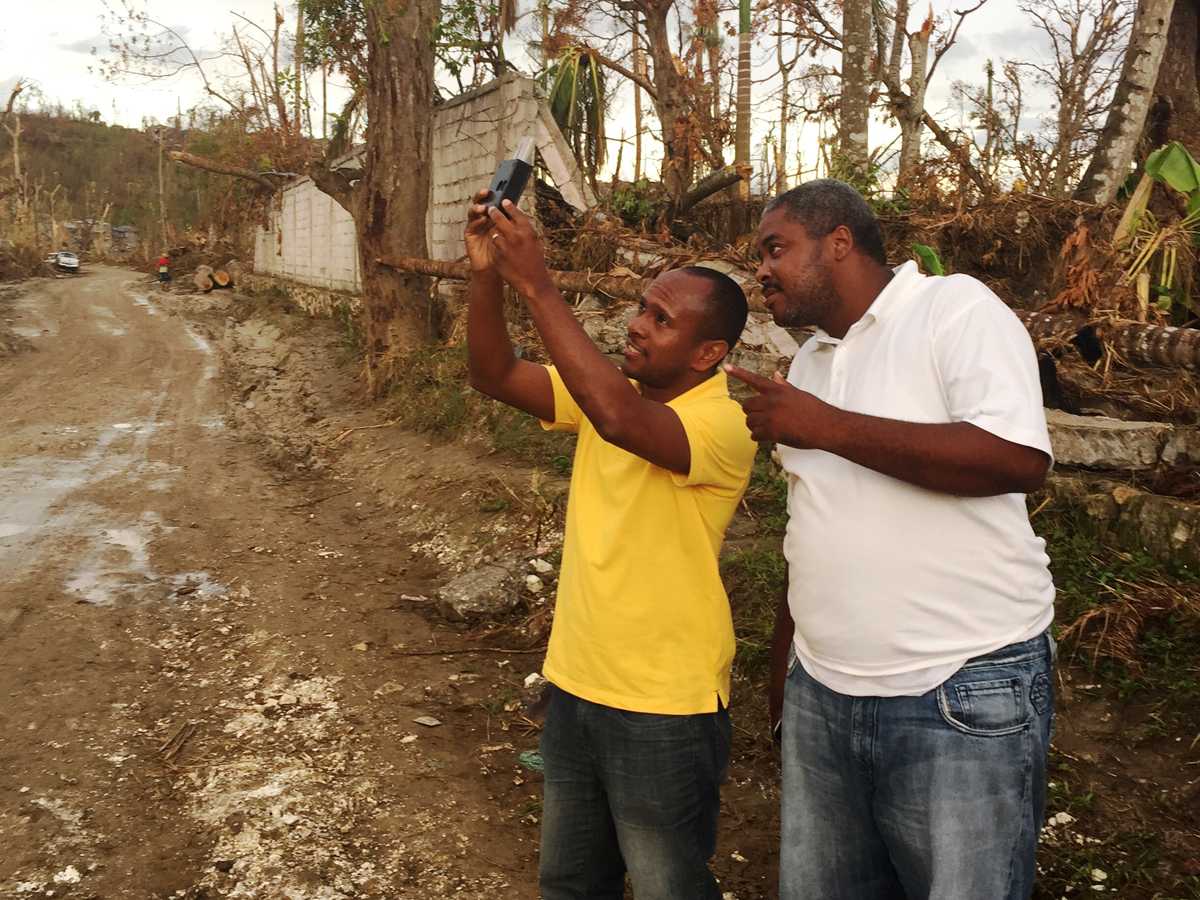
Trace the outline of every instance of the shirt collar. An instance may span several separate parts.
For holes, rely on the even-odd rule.
[[[893,277],[877,296],[858,322],[851,326],[851,331],[860,326],[874,322],[886,320],[900,300],[909,293],[916,283],[925,277],[919,270],[914,260],[910,260],[893,269]],[[844,340],[834,337],[817,327],[814,337],[819,349],[836,346]]]

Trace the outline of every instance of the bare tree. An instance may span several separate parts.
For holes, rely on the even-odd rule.
[[[983,87],[957,82],[952,86],[952,95],[965,106],[970,120],[977,126],[971,137],[978,162],[978,169],[989,184],[996,184],[1000,176],[1002,164],[1007,160],[1016,160],[1024,176],[1025,170],[1016,153],[1021,139],[1020,128],[1024,99],[1019,70],[1011,63],[1005,63],[998,79],[993,61],[989,59],[984,66],[985,80]],[[979,132],[983,133],[982,143],[973,136]]]
[[[889,109],[901,128],[901,142],[897,183],[901,187],[911,186],[921,155],[921,135],[926,125],[936,134],[941,128],[928,114],[925,108],[926,91],[943,57],[957,41],[959,32],[966,18],[981,8],[988,0],[979,0],[972,7],[955,11],[954,27],[943,32],[933,46],[933,60],[929,59],[936,24],[931,8],[920,28],[913,32],[906,31],[910,8],[909,0],[897,0],[890,14],[893,28],[889,46],[881,19],[876,25],[877,61],[878,76],[886,90]],[[901,72],[906,46],[909,60],[909,75],[906,89],[901,80]],[[980,189],[986,191],[987,186],[973,168],[967,173]],[[952,150],[961,160],[961,142],[954,141]]]
[[[1056,113],[1050,122],[1052,139],[1042,143],[1051,163],[1048,181],[1034,186],[1056,198],[1066,196],[1068,186],[1093,148],[1120,72],[1124,49],[1133,11],[1132,0],[1024,0],[1019,5],[1050,44],[1051,58],[1046,62],[1022,62],[1017,64],[1033,72],[1038,81],[1053,91]]]
[[[22,132],[21,116],[16,104],[21,94],[25,89],[24,81],[18,80],[11,90],[5,109],[2,124],[11,141],[12,181],[15,200],[15,213],[14,218],[18,232],[25,223],[28,206],[28,182],[22,167],[20,140]]]
[[[149,15],[139,0],[103,0],[102,30],[109,42],[108,52],[99,59],[99,72],[112,80],[156,81],[188,76],[198,79],[208,97],[242,126],[244,134],[254,143],[253,155],[270,161],[272,170],[290,172],[301,170],[313,151],[303,134],[302,61],[294,58],[294,74],[289,74],[285,56],[303,52],[302,32],[290,49],[284,29],[285,17],[277,4],[271,25],[265,26],[233,11],[230,30],[222,48],[210,51],[198,49],[177,29]],[[222,63],[233,63],[233,74],[219,75],[215,69]],[[230,147],[231,157],[249,157],[246,147]]]

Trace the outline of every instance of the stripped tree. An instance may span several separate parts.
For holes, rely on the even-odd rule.
[[[1076,199],[1105,204],[1113,200],[1120,185],[1129,173],[1153,98],[1154,87],[1167,42],[1167,35],[1175,0],[1139,0],[1121,72],[1105,124],[1090,163],[1075,192]]]
[[[943,57],[956,42],[965,19],[984,5],[988,0],[979,0],[971,7],[955,11],[954,27],[943,33],[933,45],[933,60],[929,59],[936,24],[931,8],[921,26],[913,33],[906,30],[910,7],[909,0],[897,0],[890,14],[892,29],[890,45],[882,21],[877,21],[875,32],[877,48],[876,61],[878,79],[886,89],[888,108],[900,126],[901,138],[897,184],[902,188],[911,186],[921,157],[921,135],[925,126],[929,128],[981,191],[986,193],[991,185],[963,153],[961,143],[949,135],[927,112],[925,106],[926,91]],[[906,87],[902,80],[901,71],[906,47],[909,60],[909,74]]]
[[[848,177],[858,180],[866,180],[869,175],[870,160],[869,149],[869,122],[873,79],[871,75],[872,62],[873,0],[844,0],[841,36],[841,97],[839,106],[838,145],[840,163]]]

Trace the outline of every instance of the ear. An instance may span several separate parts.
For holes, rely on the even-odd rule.
[[[841,262],[854,250],[855,244],[854,237],[846,225],[839,225],[826,237],[827,245],[834,261]]]
[[[699,344],[694,355],[691,368],[699,372],[707,371],[716,367],[726,356],[730,350],[729,344],[724,340],[707,340]]]

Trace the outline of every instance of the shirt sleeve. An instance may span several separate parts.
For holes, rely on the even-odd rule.
[[[578,432],[584,417],[581,409],[571,395],[561,377],[554,366],[545,366],[553,387],[555,417],[553,421],[542,420],[540,424],[545,430],[550,431]]]
[[[1034,347],[1028,332],[1012,311],[982,283],[965,276],[951,276],[940,299],[946,313],[935,320],[933,342],[936,363],[951,420],[967,422],[1007,441],[1031,447],[1052,456]]]
[[[748,482],[757,448],[745,423],[745,417],[740,407],[732,400],[722,398],[672,407],[678,416],[687,436],[691,459],[688,474],[671,473],[672,480],[679,486],[708,486],[740,491]]]

